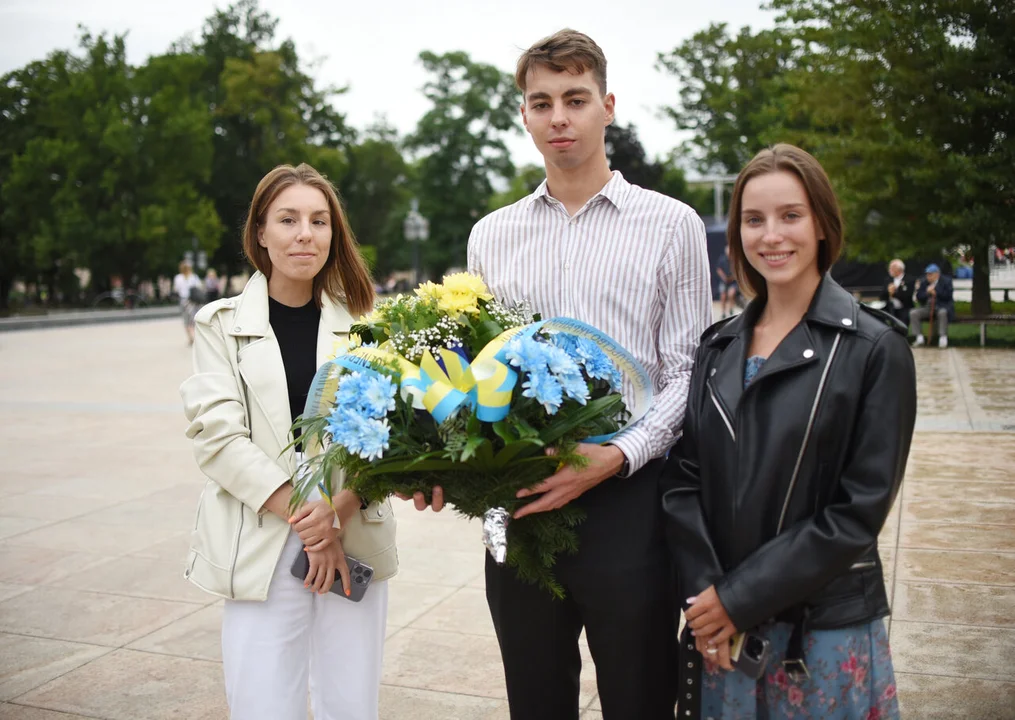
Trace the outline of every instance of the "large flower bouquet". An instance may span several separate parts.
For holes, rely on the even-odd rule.
[[[420,490],[429,498],[435,485],[443,487],[445,501],[467,518],[484,518],[484,540],[497,560],[515,566],[520,577],[563,594],[551,571],[557,555],[577,550],[576,526],[584,515],[571,506],[510,521],[511,514],[532,498],[517,499],[517,491],[535,486],[563,466],[583,467],[587,460],[575,450],[580,442],[605,442],[633,418],[619,391],[626,375],[635,400],[634,418],[643,413],[652,395],[645,371],[624,349],[595,329],[567,317],[543,321],[521,306],[507,306],[494,298],[480,277],[463,272],[445,277],[442,284],[424,283],[413,294],[385,300],[351,329],[349,348],[319,369],[310,391],[305,412],[296,423],[309,458],[294,476],[293,505],[303,502],[317,486],[327,498],[337,490],[332,481],[344,470],[344,486],[369,501],[379,501],[394,493],[410,495]]]

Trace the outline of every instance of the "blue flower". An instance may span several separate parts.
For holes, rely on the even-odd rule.
[[[583,405],[585,405],[590,395],[587,381],[576,365],[574,371],[555,376],[562,388],[565,395]]]
[[[530,337],[516,338],[509,342],[504,351],[506,360],[512,365],[520,368],[523,373],[529,373],[546,368],[545,344],[537,341]]]
[[[544,357],[550,372],[558,376],[574,372],[580,372],[580,369],[576,363],[566,351],[554,345],[546,344],[542,344],[544,349]]]
[[[352,372],[342,376],[339,381],[339,387],[336,396],[336,406],[350,408],[357,407],[360,399],[364,391],[366,382],[366,377],[362,374],[358,372]]]
[[[556,346],[564,350],[573,359],[577,359],[577,337],[569,333],[557,332],[551,335],[551,342]]]
[[[577,338],[576,351],[589,377],[610,381],[613,385],[613,380],[618,373],[616,366],[597,344],[584,338]]]
[[[327,431],[333,442],[339,444],[352,454],[368,460],[378,459],[383,456],[383,451],[389,448],[390,428],[386,420],[380,420],[363,416],[357,410],[346,407],[337,406],[329,417]]]
[[[397,386],[388,376],[369,373],[352,372],[341,377],[336,398],[336,406],[361,414],[366,418],[381,419],[395,408],[395,396],[397,392]]]
[[[389,448],[390,429],[387,420],[368,419],[361,426],[361,433],[359,454],[361,458],[368,460],[380,459],[383,455],[384,450]]]
[[[597,343],[588,339],[563,332],[552,335],[552,343],[563,350],[576,362],[584,368],[585,372],[590,378],[606,380],[614,391],[620,391],[622,384],[622,374],[615,364],[606,354]]]
[[[548,414],[553,415],[558,411],[563,400],[563,393],[561,384],[544,369],[531,372],[522,386],[523,390],[522,395],[534,399],[542,405]]]
[[[355,411],[337,404],[329,416],[326,431],[331,436],[332,442],[339,444],[350,450],[350,445],[355,446],[357,442],[356,437],[356,430],[362,418]]]
[[[390,378],[384,375],[375,375],[368,378],[364,384],[360,401],[360,406],[368,417],[378,419],[385,417],[387,413],[395,409],[395,398],[397,387]]]

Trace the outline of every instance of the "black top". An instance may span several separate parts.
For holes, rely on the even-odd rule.
[[[291,415],[293,421],[303,412],[309,389],[317,370],[316,358],[317,341],[320,318],[320,310],[312,300],[302,307],[292,307],[284,305],[269,297],[269,321],[279,343],[285,371]]]

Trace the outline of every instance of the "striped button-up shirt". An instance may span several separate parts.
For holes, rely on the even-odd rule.
[[[548,192],[545,180],[533,194],[478,221],[471,234],[468,249],[468,270],[482,275],[494,296],[507,303],[526,302],[545,318],[563,316],[578,319],[610,335],[640,361],[652,379],[655,396],[649,412],[610,441],[624,452],[632,473],[653,458],[663,456],[680,436],[694,356],[700,336],[711,323],[709,268],[703,222],[687,204],[631,184],[615,171],[610,181],[573,216]]]

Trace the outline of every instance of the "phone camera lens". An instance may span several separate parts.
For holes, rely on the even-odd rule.
[[[758,638],[750,635],[746,640],[744,651],[749,658],[756,661],[761,657],[764,647],[762,641]]]

